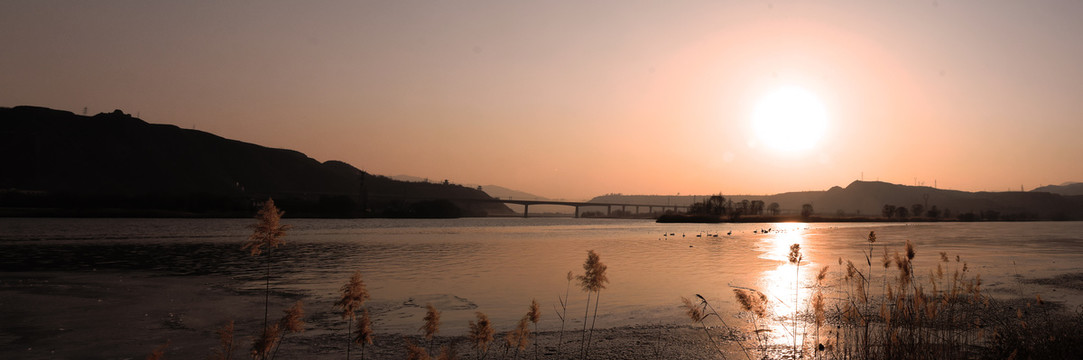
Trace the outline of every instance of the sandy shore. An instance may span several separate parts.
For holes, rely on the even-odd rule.
[[[11,272],[0,274],[0,318],[0,359],[142,359],[158,346],[168,343],[165,359],[205,359],[218,347],[217,329],[232,319],[236,322],[236,358],[245,358],[252,339],[263,325],[263,292],[243,291],[231,287],[236,281],[228,278],[207,276],[157,276],[150,274],[107,272]],[[590,349],[591,359],[698,359],[718,357],[700,328],[678,325],[648,325],[594,330]],[[346,342],[345,325],[329,301],[303,299],[297,294],[274,292],[271,297],[271,321],[282,315],[280,311],[299,299],[306,301],[306,332],[286,336],[278,355],[280,359],[339,359],[344,357]],[[577,358],[582,333],[570,330],[563,333],[542,330],[537,337],[539,357],[549,359]],[[406,356],[403,334],[383,334],[375,325],[376,344],[366,350],[368,359],[400,359]],[[461,359],[475,359],[473,349],[462,336],[440,336],[434,347],[456,344]],[[487,358],[504,357],[504,346],[499,332]],[[533,345],[519,357],[533,358]],[[563,344],[558,346],[558,337],[563,337]],[[418,334],[409,334],[416,342]],[[506,357],[515,355],[511,348]]]

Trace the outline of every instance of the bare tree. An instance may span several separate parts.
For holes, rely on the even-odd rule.
[[[895,208],[895,216],[900,219],[905,219],[909,217],[909,212],[907,208],[903,206],[902,206]]]
[[[896,210],[896,206],[894,205],[889,204],[885,204],[882,209],[882,216],[886,218],[892,218],[894,215]]]
[[[772,215],[779,215],[780,211],[780,206],[777,202],[773,202],[767,206],[767,211]]]
[[[913,204],[910,209],[911,215],[915,217],[921,217],[924,212],[924,206],[921,204]]]

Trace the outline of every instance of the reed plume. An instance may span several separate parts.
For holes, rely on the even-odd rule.
[[[441,350],[436,359],[439,360],[454,360],[458,359],[457,348],[453,345],[451,346],[442,346],[440,350]]]
[[[304,313],[303,302],[299,300],[289,308],[283,311],[285,315],[280,320],[283,329],[289,333],[294,333],[303,332],[305,323],[303,321]]]
[[[283,311],[284,315],[279,321],[278,323],[281,333],[278,340],[275,345],[274,350],[270,358],[273,359],[275,358],[285,335],[291,333],[303,332],[305,323],[303,321],[304,313],[303,306],[303,302],[299,300],[289,308]]]
[[[404,340],[407,352],[406,360],[429,360],[430,356],[426,350],[422,347],[415,344],[412,339],[404,336]]]
[[[529,344],[529,314],[520,319],[515,329],[508,332],[505,336],[505,356],[508,349],[515,348],[515,352],[512,358],[518,358],[519,351],[524,350]]]
[[[706,307],[705,303],[698,305],[694,303],[688,298],[681,296],[682,306],[685,310],[686,315],[688,316],[693,323],[701,325],[705,332],[708,339],[715,348],[724,359],[726,358],[719,346],[710,332],[708,327],[703,321],[706,317],[705,313]]]
[[[424,338],[430,342],[430,349],[432,348],[435,336],[439,332],[440,318],[440,312],[431,304],[426,304],[427,313],[423,319],[425,323],[419,330],[424,331]]]
[[[534,344],[535,360],[538,356],[538,348],[537,335],[538,331],[537,327],[540,320],[541,314],[540,315],[539,305],[535,299],[532,299],[531,306],[530,304],[529,310],[526,316],[530,322],[534,324],[534,329],[535,337]]]
[[[687,315],[693,323],[700,323],[705,317],[703,313],[703,309],[699,306],[695,305],[689,298],[681,296],[682,306],[685,310]]]
[[[169,343],[168,341],[164,344],[159,346],[152,351],[145,359],[148,360],[163,360],[165,349],[168,347]]]
[[[476,350],[478,359],[484,359],[485,356],[489,348],[489,344],[494,340],[494,331],[488,318],[483,312],[476,312],[477,322],[469,321],[469,325],[470,331],[468,337],[473,344]]]
[[[734,294],[738,303],[742,309],[752,315],[752,321],[754,332],[756,336],[757,344],[760,347],[761,351],[765,351],[767,344],[767,338],[763,333],[770,330],[761,330],[759,325],[761,320],[767,318],[768,299],[764,294],[757,291],[748,291],[740,289],[733,289]]]
[[[280,224],[280,220],[284,213],[275,206],[273,200],[269,198],[258,212],[256,217],[257,223],[250,226],[254,231],[249,237],[247,242],[243,244],[242,250],[248,250],[251,256],[258,256],[263,252],[263,248],[266,247],[267,251],[264,261],[266,265],[265,286],[265,308],[264,327],[266,328],[268,324],[269,310],[269,283],[271,267],[271,260],[272,250],[283,244],[282,238],[290,227],[289,225]]]
[[[356,311],[363,307],[365,301],[367,301],[370,297],[364,285],[360,271],[355,271],[348,282],[340,288],[341,294],[341,298],[333,305],[342,309],[342,318],[348,319],[347,350],[347,359],[349,359],[352,322],[356,315]]]
[[[701,301],[699,305],[694,304],[689,298],[682,297],[682,306],[693,323],[700,323],[712,344],[725,360],[725,354],[720,348],[711,334],[704,320],[713,315],[727,329],[734,331],[702,295],[696,293],[696,297]],[[751,360],[751,356],[747,349],[741,341],[737,341],[737,343],[745,354],[747,359]]]
[[[600,291],[605,288],[605,284],[609,282],[608,278],[606,274],[607,266],[600,261],[600,256],[593,250],[589,250],[587,258],[583,265],[585,271],[584,275],[577,276],[581,287],[584,291],[588,292],[588,296],[586,310],[584,318],[584,338],[581,344],[581,357],[586,358],[589,350],[589,346],[597,316],[598,307],[600,296]],[[589,336],[586,327],[586,322],[590,309],[590,301],[591,293],[595,293],[595,301],[594,320],[592,321]]]
[[[789,263],[794,264],[795,268],[795,296],[793,322],[793,345],[795,357],[800,352],[797,344],[798,338],[798,331],[797,324],[799,297],[800,278],[799,275],[800,263],[803,258],[800,249],[800,244],[791,244],[789,256],[788,257]]]
[[[253,342],[250,354],[254,360],[260,360],[269,359],[272,351],[280,339],[281,331],[279,324],[275,323],[264,328],[263,332]]]
[[[367,308],[362,308],[360,312],[361,314],[358,320],[358,323],[356,327],[356,336],[351,340],[356,344],[361,345],[361,359],[364,359],[366,345],[373,345],[373,331],[371,327],[371,321],[370,314]]]
[[[234,329],[234,321],[230,320],[227,324],[215,331],[219,337],[219,347],[211,357],[210,360],[231,360],[233,351]]]

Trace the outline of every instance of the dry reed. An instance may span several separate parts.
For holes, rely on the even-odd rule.
[[[534,324],[534,330],[535,336],[534,345],[534,356],[536,360],[538,357],[538,344],[537,339],[538,331],[537,327],[541,316],[539,308],[539,304],[537,303],[536,299],[532,299],[527,315],[526,315],[529,321]]]
[[[469,321],[470,332],[468,337],[473,344],[476,350],[478,359],[483,359],[487,353],[489,348],[489,344],[494,340],[494,331],[488,318],[483,312],[476,312],[477,322]]]
[[[406,360],[429,360],[430,356],[426,349],[414,343],[413,340],[407,337],[404,337],[404,341],[406,348],[407,353]]]
[[[213,360],[231,360],[232,358],[234,337],[234,321],[230,320],[227,324],[217,330],[216,333],[219,337],[219,346],[212,355],[210,359]]]
[[[151,353],[147,355],[146,360],[162,360],[164,356],[165,349],[169,346],[168,340],[166,343],[155,348]]]
[[[348,282],[340,288],[341,293],[341,297],[333,306],[342,309],[342,318],[348,319],[347,350],[347,359],[349,359],[350,351],[352,322],[356,315],[357,310],[362,308],[365,302],[370,298],[363,281],[360,271],[355,271]]]
[[[429,346],[431,351],[433,346],[435,335],[439,332],[440,318],[440,312],[431,304],[427,304],[426,307],[427,310],[424,319],[425,323],[419,330],[424,333],[424,338],[430,342]]]
[[[360,312],[361,313],[356,328],[356,336],[352,339],[353,343],[357,344],[361,346],[361,358],[364,359],[366,345],[373,345],[373,331],[371,327],[371,321],[370,314],[367,308],[362,308]]]
[[[565,327],[569,294],[570,294],[570,287],[571,281],[574,277],[573,271],[568,271],[566,278],[567,281],[566,286],[566,292],[563,298],[558,297],[559,302],[561,307],[561,311],[556,311],[555,306],[553,307],[556,314],[561,321],[561,327],[559,332],[556,353],[556,357],[560,357],[563,344],[563,335]]]
[[[439,360],[454,360],[458,359],[458,354],[456,348],[454,344],[451,346],[441,346],[441,350],[436,359]]]
[[[278,323],[267,325],[259,336],[254,339],[252,346],[250,350],[250,354],[254,360],[259,360],[270,359],[272,351],[280,339],[281,333],[281,329]]]
[[[303,302],[299,300],[289,308],[283,311],[285,315],[279,320],[278,324],[280,329],[279,337],[275,343],[274,350],[270,358],[273,359],[275,358],[283,340],[286,334],[303,332],[305,324],[303,321],[304,313],[303,306]]]
[[[584,275],[577,276],[581,288],[588,293],[587,305],[584,317],[584,323],[583,336],[581,344],[581,358],[586,358],[589,353],[589,344],[591,340],[595,323],[597,318],[598,307],[600,300],[600,291],[605,288],[605,284],[609,282],[608,278],[606,274],[607,266],[600,261],[600,256],[593,250],[588,250],[588,255],[586,260],[583,265],[585,271]],[[586,326],[590,308],[590,299],[593,292],[595,295],[595,302],[594,317],[588,335]]]
[[[789,256],[788,257],[789,263],[793,264],[795,268],[795,290],[794,294],[795,300],[794,305],[793,326],[791,329],[793,337],[793,349],[795,356],[800,352],[798,345],[798,338],[799,332],[797,327],[798,309],[799,299],[800,275],[799,277],[800,266],[803,256],[800,250],[800,244],[791,244]]]
[[[725,354],[715,340],[705,322],[708,317],[713,316],[729,331],[734,331],[702,295],[696,293],[696,297],[701,301],[698,305],[691,300],[682,296],[682,308],[684,308],[686,314],[693,322],[701,325],[711,343],[723,358],[725,358]],[[751,356],[747,349],[741,341],[737,341],[737,343],[745,354],[747,359],[751,360]]]
[[[284,211],[278,209],[274,204],[273,199],[268,199],[256,215],[257,223],[250,226],[254,231],[249,237],[247,242],[243,244],[242,250],[248,250],[251,256],[259,256],[263,251],[265,246],[268,254],[263,258],[266,265],[265,284],[265,308],[264,327],[268,327],[269,309],[269,286],[271,266],[271,260],[272,250],[283,244],[282,238],[291,226],[280,223],[281,218],[284,214]]]

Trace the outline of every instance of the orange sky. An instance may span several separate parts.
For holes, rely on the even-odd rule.
[[[405,174],[460,183],[494,184],[555,198],[581,199],[612,192],[631,194],[756,194],[825,189],[861,178],[975,191],[1000,191],[1083,180],[1083,61],[1083,1],[872,2],[868,1],[732,2],[593,1],[589,2],[458,1],[182,2],[108,1],[7,1],[0,3],[0,106],[33,105],[94,113],[121,109],[155,123],[170,123],[262,145],[294,149],[320,160],[343,160],[374,174]],[[764,147],[752,132],[752,108],[769,91],[787,85],[802,87],[821,99],[829,117],[826,134],[811,151],[787,155]]]

